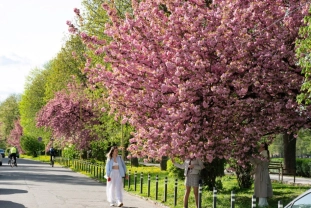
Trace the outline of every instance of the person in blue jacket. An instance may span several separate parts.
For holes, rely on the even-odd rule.
[[[123,205],[123,177],[127,177],[126,174],[126,167],[123,159],[118,154],[118,148],[117,146],[113,146],[107,155],[107,160],[105,170],[106,168],[106,173],[105,177],[107,180],[106,195],[107,193],[107,200],[110,204],[110,206],[115,206],[122,207]]]

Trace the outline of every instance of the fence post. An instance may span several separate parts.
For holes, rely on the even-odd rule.
[[[217,195],[217,191],[215,187],[213,187],[213,208],[216,208]]]
[[[177,204],[177,191],[178,183],[178,179],[175,179],[175,183],[174,196],[174,206],[178,205]]]
[[[158,200],[158,175],[156,175],[156,191],[155,189],[156,193],[156,200]]]
[[[134,191],[136,191],[137,179],[137,171],[135,171],[134,176]]]
[[[141,172],[140,183],[140,194],[144,193],[143,192],[143,172]]]
[[[169,178],[165,177],[165,181],[164,190],[164,200],[162,201],[166,202],[167,200],[167,187],[168,179]]]
[[[148,197],[150,197],[150,173],[148,173]]]
[[[199,183],[199,187],[198,200],[198,208],[201,208],[202,196],[202,185],[203,184]]]
[[[130,189],[130,169],[128,172],[128,189]]]
[[[100,179],[104,178],[105,171],[104,170],[105,168],[102,164],[100,167]]]
[[[231,208],[234,208],[235,206],[235,195],[234,191],[231,191]]]
[[[282,200],[279,200],[278,203],[278,208],[283,208],[283,205]]]
[[[256,208],[256,198],[254,194],[252,197],[252,208]]]

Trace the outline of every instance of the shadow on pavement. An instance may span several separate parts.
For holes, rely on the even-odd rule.
[[[35,172],[29,173],[31,172],[11,172],[13,173],[7,172],[3,172],[1,175],[1,181],[4,182],[7,180],[12,180],[13,178],[16,182],[18,180],[22,180],[26,179],[30,181],[33,181],[57,184],[63,184],[82,185],[103,186],[103,184],[90,179],[86,177],[79,177],[70,175],[60,174],[56,175],[42,174]],[[1,194],[1,189],[0,192]]]
[[[16,181],[25,179],[31,181],[59,184],[85,185],[99,186],[103,186],[103,184],[90,179],[90,178],[81,175],[81,177],[77,174],[72,175],[74,173],[71,169],[67,169],[62,167],[51,167],[47,164],[40,162],[22,159],[18,159],[18,167],[12,168],[8,166],[7,167],[1,166],[0,169],[0,176],[2,183],[4,183],[13,179]],[[7,161],[2,161],[5,162]],[[0,192],[1,194],[1,189]]]
[[[21,204],[16,203],[9,201],[4,201],[0,200],[0,207],[7,208],[25,208],[25,206]]]
[[[20,193],[28,193],[28,191],[19,189],[0,189],[0,195],[2,195],[15,194]],[[0,205],[1,205],[2,205],[1,203],[3,202],[1,201],[0,200]],[[1,207],[3,206],[0,206],[0,207]]]

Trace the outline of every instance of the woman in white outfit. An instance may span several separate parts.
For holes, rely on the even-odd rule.
[[[113,146],[107,155],[106,169],[106,173],[105,177],[107,180],[106,195],[107,193],[107,200],[110,204],[110,206],[115,206],[122,207],[123,205],[123,177],[126,177],[126,168],[125,164],[123,160],[118,154],[118,148],[117,146]]]

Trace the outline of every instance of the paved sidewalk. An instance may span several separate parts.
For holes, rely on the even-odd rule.
[[[298,185],[311,185],[311,178],[309,178],[297,177],[296,175],[295,180],[295,184]],[[283,176],[283,182],[285,183],[294,184],[294,176]],[[279,175],[277,174],[270,174],[270,179],[273,180],[278,181],[282,181],[280,180],[279,179]]]
[[[7,158],[3,158],[3,166],[0,166],[0,208],[106,208],[110,207],[108,202],[106,200],[106,185],[79,173],[71,171],[71,169],[65,168],[58,165],[52,167],[48,164],[24,159],[18,159],[18,167],[11,168],[7,163]],[[163,208],[164,206],[137,196],[124,192],[124,208]]]

